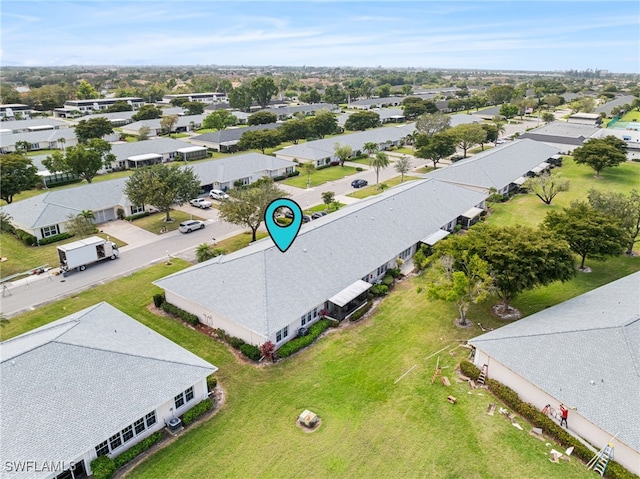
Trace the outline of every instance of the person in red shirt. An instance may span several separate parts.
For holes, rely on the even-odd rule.
[[[560,404],[561,418],[560,425],[561,427],[563,423],[568,430],[568,425],[567,421],[568,415],[568,409],[562,404]]]

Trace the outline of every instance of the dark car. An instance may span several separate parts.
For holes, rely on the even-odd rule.
[[[359,188],[364,187],[368,185],[368,183],[366,180],[362,179],[356,179],[351,182],[351,186],[355,188]]]
[[[328,214],[324,211],[319,211],[312,214],[311,217],[314,220],[320,218],[327,215]]]
[[[307,223],[311,221],[311,217],[307,215],[302,215],[302,223]]]

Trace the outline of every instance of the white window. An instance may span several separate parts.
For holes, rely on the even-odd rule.
[[[52,225],[54,226],[50,226],[42,228],[41,229],[41,234],[43,238],[45,238],[59,234],[59,230],[58,225]]]
[[[194,391],[193,387],[188,388],[188,389],[176,396],[175,395],[174,401],[176,409],[178,409],[184,405],[186,403],[194,399]]]
[[[194,397],[194,390],[192,386],[185,391],[185,398],[186,402],[187,402],[191,401]]]
[[[302,315],[301,318],[301,326],[304,326],[306,323],[306,315]]]
[[[109,449],[108,442],[104,441],[94,448],[98,457],[109,454]]]
[[[288,326],[285,326],[283,329],[279,330],[276,334],[276,341],[279,342],[288,337]]]
[[[127,442],[133,438],[134,436],[133,429],[131,425],[129,425],[121,431],[123,442]]]
[[[144,212],[144,206],[131,206],[131,214],[133,215],[135,214]]]
[[[135,434],[137,435],[143,432],[146,428],[144,418],[141,418],[135,422],[134,425]]]
[[[147,427],[151,427],[152,425],[156,423],[156,416],[155,411],[152,411],[145,416],[146,420],[146,423]]]
[[[411,252],[411,248],[408,248],[400,254],[400,258],[404,260],[405,259],[406,259],[410,256]]]
[[[122,444],[122,440],[120,436],[120,432],[109,438],[109,443],[111,451],[115,450],[116,449]]]
[[[183,393],[179,393],[181,394],[175,396],[174,400],[175,408],[178,409],[184,405],[184,395]]]

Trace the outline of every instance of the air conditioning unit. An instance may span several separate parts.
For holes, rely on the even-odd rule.
[[[179,418],[172,418],[167,421],[167,425],[171,433],[175,433],[180,430],[182,426],[181,423],[181,419]]]

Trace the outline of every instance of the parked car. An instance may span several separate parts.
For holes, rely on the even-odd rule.
[[[217,200],[224,200],[229,199],[229,195],[223,191],[218,189],[212,189],[209,194],[210,198]]]
[[[312,219],[314,220],[322,217],[327,215],[328,214],[324,211],[317,211],[319,212],[314,212],[311,216]]]
[[[302,217],[302,223],[307,223],[311,221],[311,217],[303,214]]]
[[[351,186],[355,188],[359,188],[364,187],[368,185],[368,181],[367,181],[363,179],[356,179],[351,182]]]
[[[197,220],[187,220],[179,224],[178,230],[182,233],[189,233],[196,230],[202,229],[205,227],[205,223],[201,221]]]
[[[192,206],[198,207],[202,209],[210,208],[212,205],[212,203],[204,198],[196,198],[189,201]]]

